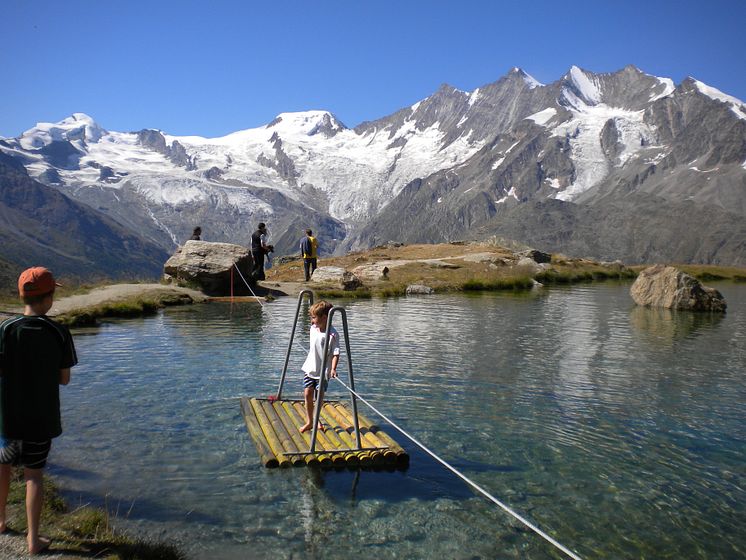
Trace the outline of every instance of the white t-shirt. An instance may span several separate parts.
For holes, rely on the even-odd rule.
[[[310,346],[308,355],[301,368],[307,376],[316,379],[320,378],[326,334],[319,329],[316,325],[312,325],[310,331]],[[330,328],[329,358],[327,361],[327,372],[330,370],[331,357],[340,355],[339,342],[339,335],[335,328]]]

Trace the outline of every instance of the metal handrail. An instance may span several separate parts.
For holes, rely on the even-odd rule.
[[[309,295],[309,305],[312,305],[314,301],[314,296],[312,290],[304,289],[299,293],[297,306],[293,325],[282,372],[279,386],[277,392],[276,397],[279,401],[282,395],[282,391],[286,375],[291,352],[301,307],[303,301],[304,295]]]

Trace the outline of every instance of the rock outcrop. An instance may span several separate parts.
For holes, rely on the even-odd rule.
[[[330,285],[346,291],[350,290],[354,290],[362,286],[361,280],[354,274],[340,267],[327,266],[317,268],[311,277],[311,281],[317,284],[321,284]]]
[[[720,292],[713,288],[705,287],[695,278],[674,267],[659,265],[655,265],[642,271],[630,289],[630,293],[635,303],[642,306],[659,307],[682,310],[725,312],[726,308],[726,303]]]
[[[551,263],[551,254],[542,252],[534,249],[530,249],[528,250],[522,251],[515,253],[515,256],[520,259],[528,258],[539,264],[544,263]]]
[[[428,286],[420,284],[413,284],[406,287],[406,295],[429,295],[435,293],[434,289]]]
[[[249,250],[239,245],[232,244],[190,240],[177,250],[164,265],[164,280],[199,288],[206,294],[213,296],[231,295],[231,277],[233,281],[233,294],[238,295],[246,295],[250,293],[249,289],[241,276],[249,283],[253,261]],[[240,275],[234,268],[236,264]],[[231,272],[232,268],[234,271],[233,278]]]
[[[352,270],[352,273],[363,281],[377,281],[386,280],[388,277],[389,269],[387,266],[379,264],[369,264],[356,267]]]

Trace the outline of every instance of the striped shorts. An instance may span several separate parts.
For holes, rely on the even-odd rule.
[[[305,375],[304,376],[303,381],[303,385],[304,389],[307,388],[313,388],[315,391],[318,387],[319,379],[310,377],[311,376]]]
[[[7,440],[0,437],[0,464],[7,464],[15,466],[21,466],[32,469],[42,469],[46,464],[51,447],[52,441],[48,440],[40,442],[35,442],[20,440]]]

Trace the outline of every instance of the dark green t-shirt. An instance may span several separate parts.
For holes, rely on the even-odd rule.
[[[78,363],[72,337],[68,329],[45,316],[22,316],[9,319],[0,325],[0,421],[0,435],[7,439],[17,439],[29,441],[44,441],[62,434],[59,393],[60,369],[71,367]]]

